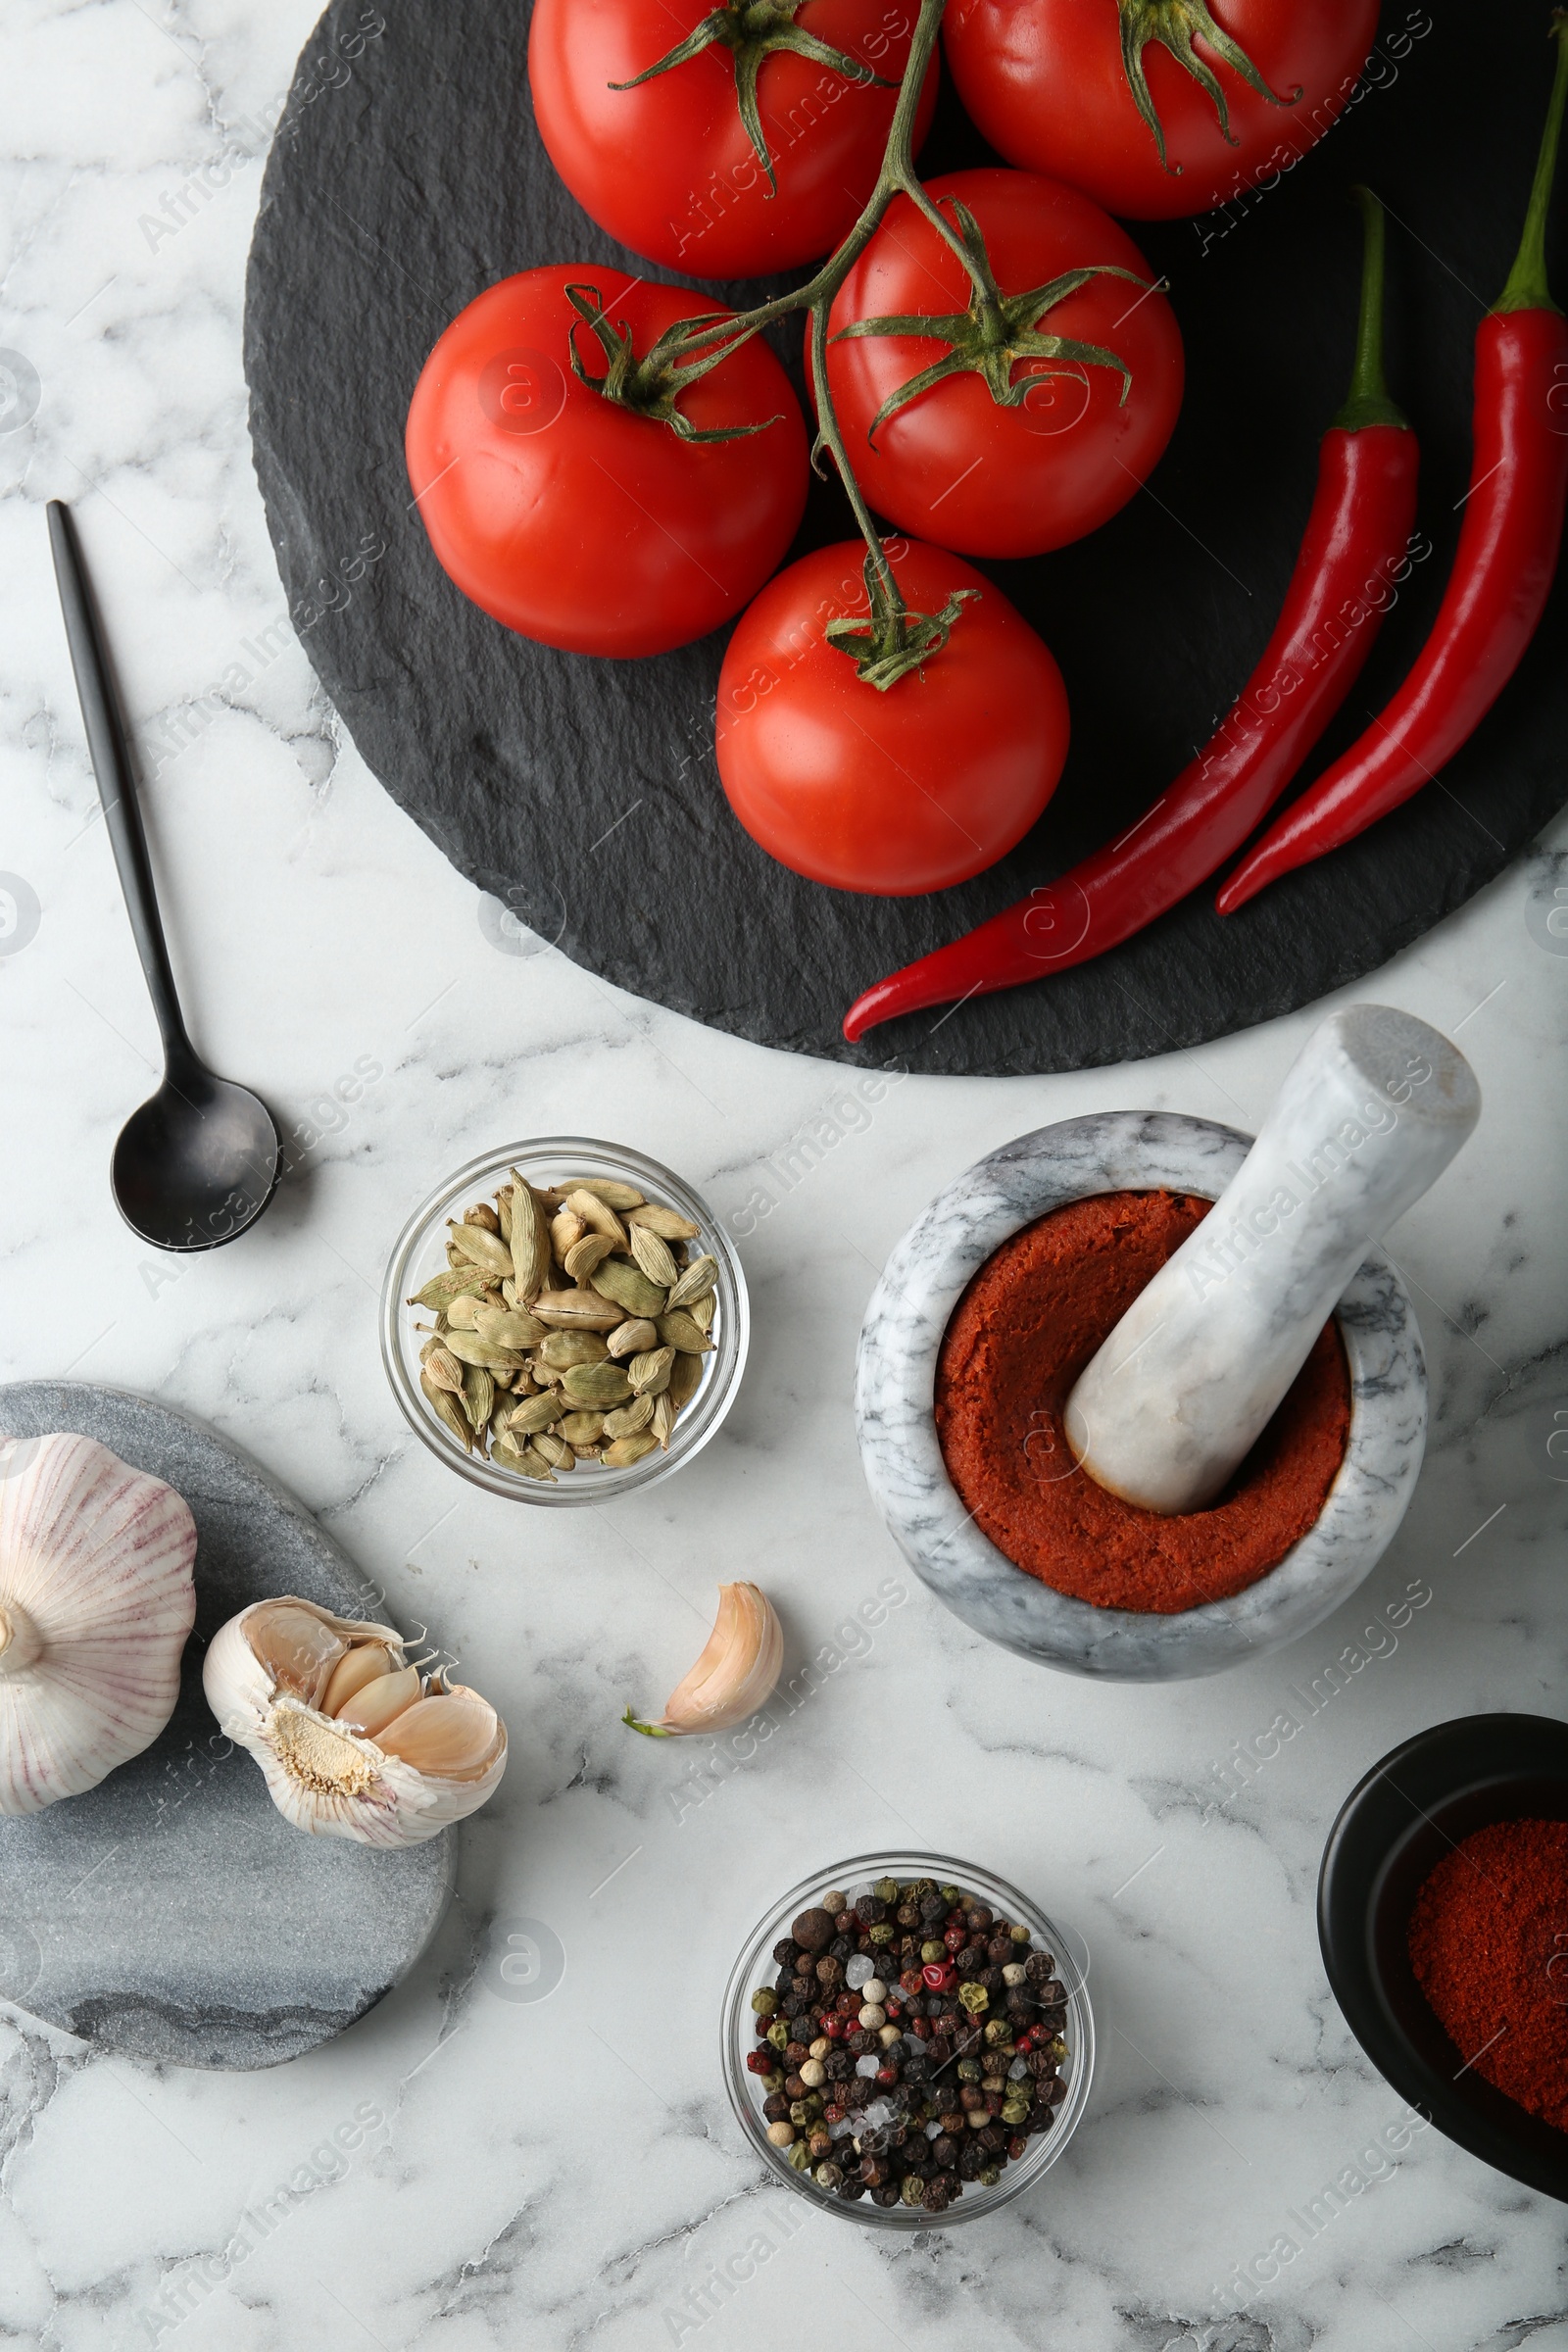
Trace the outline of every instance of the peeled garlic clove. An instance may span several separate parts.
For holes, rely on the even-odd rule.
[[[340,1619],[296,1595],[253,1605],[222,1628],[210,1646],[202,1675],[207,1695],[224,1733],[255,1755],[278,1810],[295,1826],[310,1833],[393,1849],[420,1842],[482,1805],[499,1785],[506,1762],[507,1735],[493,1709],[471,1691],[424,1687],[416,1668],[404,1664],[406,1644],[390,1626]],[[336,1717],[283,1685],[262,1652],[275,1644],[291,1657],[328,1645],[338,1643],[338,1661],[317,1684],[323,1702],[336,1685],[342,1710]],[[432,1697],[465,1702],[465,1711],[455,1718],[424,1713]],[[385,1668],[351,1690],[362,1657]],[[314,1636],[283,1611],[300,1612],[318,1623]],[[276,1641],[278,1626],[293,1637],[294,1650]],[[359,1720],[373,1715],[379,1728],[373,1737]]]
[[[628,1708],[622,1720],[632,1728],[654,1738],[724,1731],[748,1720],[768,1698],[777,1683],[783,1660],[783,1631],[771,1603],[755,1584],[739,1583],[719,1587],[719,1607],[711,1635],[697,1662],[669,1698],[662,1721],[654,1726],[637,1721]]]
[[[380,1733],[379,1743],[385,1752],[396,1755],[422,1772],[452,1780],[469,1780],[486,1770],[497,1752],[497,1741],[505,1740],[495,1710],[476,1694],[460,1688],[421,1697]]]
[[[377,1738],[384,1728],[407,1710],[420,1697],[421,1686],[418,1671],[410,1666],[387,1674],[369,1683],[336,1710],[321,1709],[371,1739]]]
[[[372,1681],[396,1671],[396,1663],[391,1650],[383,1643],[370,1642],[349,1649],[334,1668],[320,1699],[320,1711],[329,1716],[338,1716],[348,1701]]]
[[[0,1816],[23,1815],[94,1787],[154,1741],[169,1721],[178,1694],[180,1656],[194,1618],[195,1525],[185,1501],[166,1483],[129,1467],[96,1441],[61,1432],[30,1441],[0,1441]]]

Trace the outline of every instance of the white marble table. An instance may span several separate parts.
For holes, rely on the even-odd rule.
[[[1399,2104],[1359,2055],[1324,1984],[1312,1917],[1317,1856],[1340,1798],[1380,1752],[1421,1726],[1479,1707],[1562,1711],[1565,1439],[1562,1049],[1568,946],[1545,922],[1568,872],[1568,831],[1364,988],[1458,1036],[1487,1097],[1478,1138],[1389,1242],[1416,1297],[1433,1370],[1433,1448],[1401,1537],[1355,1601],[1285,1653],[1200,1685],[1103,1688],[1042,1672],[968,1634],[904,1572],[861,1486],[849,1404],[858,1320],[887,1250],[964,1161],[1042,1121],[1133,1103],[1254,1126],[1312,1015],[1143,1066],[1034,1081],[901,1081],[868,1107],[834,1069],[707,1034],[539,954],[499,951],[475,898],[366,773],[291,640],[250,467],[238,354],[242,272],[266,135],[312,22],[313,0],[8,0],[0,35],[1,343],[37,372],[0,421],[0,868],[25,885],[0,963],[0,1377],[72,1374],[160,1395],[237,1440],[293,1488],[409,1615],[433,1621],[510,1719],[514,1760],[500,1798],[467,1833],[458,1910],[415,1977],[338,2043],[270,2075],[225,2078],[97,2062],[11,2012],[0,2026],[0,2338],[24,2347],[553,2347],[1046,2346],[1055,2352],[1568,2345],[1562,2214],[1429,2133],[1368,2155]],[[732,1950],[771,1897],[818,1862],[882,1840],[972,1852],[1080,1930],[1092,1946],[1102,2066],[1081,2137],[1040,2189],[990,2223],[887,2245],[759,2183],[716,2072],[716,2004]],[[461,1489],[401,1424],[374,1351],[374,1290],[400,1219],[443,1170],[513,1133],[612,1132],[681,1167],[732,1222],[755,1293],[756,1354],[734,1418],[690,1473],[625,1507],[546,1517]],[[198,1043],[287,1113],[296,1172],[252,1238],[202,1262],[160,1260],[119,1224],[106,1186],[111,1137],[151,1084],[155,1045],[87,770],[48,567],[42,501],[76,498],[151,777],[147,813]],[[659,1702],[698,1649],[721,1576],[760,1581],[785,1613],[797,1704],[750,1759],[633,1740],[617,1715]],[[548,1978],[509,1984],[500,1965],[513,1921],[544,1923]],[[834,1631],[890,1577],[908,1594],[849,1655]],[[1336,2180],[1343,2207],[1311,2236],[1304,2209]]]

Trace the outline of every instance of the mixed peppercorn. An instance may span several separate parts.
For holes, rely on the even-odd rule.
[[[1051,2129],[1064,2097],[1066,1991],[1050,1953],[1034,1949],[1028,1926],[1009,1922],[951,1885],[884,1878],[861,1889],[826,1892],[774,1947],[778,1978],[752,1995],[759,2044],[746,2063],[762,2083],[768,2139],[790,2166],[841,2197],[941,2212],[972,2181],[995,2185],[1007,2161],[1023,2157],[1031,2137]]]

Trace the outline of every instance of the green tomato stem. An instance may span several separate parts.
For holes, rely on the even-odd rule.
[[[731,53],[739,114],[756,157],[767,175],[770,194],[776,194],[776,175],[761,124],[758,97],[759,70],[767,56],[780,50],[791,50],[861,86],[895,87],[845,51],[836,50],[793,22],[804,0],[723,0],[692,32],[656,64],[628,81],[608,85],[614,90],[630,90],[686,63],[716,43]]]
[[[1232,147],[1240,144],[1231,128],[1227,101],[1218,78],[1193,46],[1197,37],[1269,104],[1287,106],[1299,102],[1303,89],[1298,84],[1288,96],[1275,92],[1247,52],[1215,22],[1204,0],[1119,0],[1122,67],[1133,101],[1155,140],[1162,170],[1179,175],[1182,167],[1169,165],[1163,127],[1150,92],[1143,58],[1151,42],[1166,49],[1177,65],[1202,88],[1212,103],[1222,136]]]

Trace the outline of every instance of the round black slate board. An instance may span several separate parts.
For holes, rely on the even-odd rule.
[[[987,567],[1054,646],[1073,699],[1074,746],[1056,801],[1018,850],[974,882],[921,901],[851,897],[799,879],[763,857],[729,815],[711,757],[711,709],[724,637],[635,664],[563,655],[512,636],[465,602],[438,568],[411,504],[401,454],[405,409],[426,353],[457,311],[498,277],[543,262],[576,261],[662,277],[591,224],[556,178],[533,128],[524,65],[527,8],[513,0],[334,0],[308,47],[269,165],[249,273],[245,348],[257,466],[291,609],[314,664],[372,769],[457,866],[530,927],[616,984],[745,1038],[844,1059],[957,1073],[1031,1072],[1104,1063],[1197,1043],[1292,1009],[1375,967],[1493,878],[1559,807],[1568,679],[1560,661],[1562,589],[1521,672],[1471,747],[1403,811],[1222,923],[1204,892],[1109,957],[1024,989],[891,1024],[850,1050],[838,1031],[845,1006],[869,981],[998,910],[1130,823],[1183,764],[1243,682],[1271,629],[1311,497],[1318,436],[1343,397],[1353,331],[1359,228],[1344,191],[1364,176],[1392,208],[1390,374],[1424,445],[1420,521],[1435,551],[1418,568],[1317,764],[1342,749],[1384,702],[1420,644],[1442,591],[1468,478],[1474,326],[1500,287],[1518,236],[1549,77],[1544,7],[1453,0],[1435,10],[1392,0],[1356,102],[1318,149],[1274,188],[1198,221],[1133,227],[1152,264],[1166,275],[1189,349],[1188,400],[1153,482],[1104,530],[1053,558]],[[990,159],[948,92],[921,164],[928,172]],[[839,492],[815,491],[797,550],[852,534]],[[359,550],[386,550],[347,586]]]
[[[451,1828],[417,1847],[389,1852],[298,1832],[275,1810],[255,1758],[220,1736],[200,1683],[206,1644],[237,1610],[270,1593],[292,1592],[341,1614],[385,1621],[385,1602],[301,1507],[247,1457],[186,1417],[125,1392],[73,1383],[32,1382],[0,1388],[0,1438],[70,1431],[95,1439],[124,1461],[167,1481],[186,1499],[197,1525],[196,1624],[184,1653],[179,1700],[161,1738],[93,1789],[22,1818],[0,1819],[0,1996],[105,2051],[197,2068],[250,2070],[274,2065],[325,2042],[371,2007],[408,1972],[437,1929],[450,1899],[458,1838]]]

